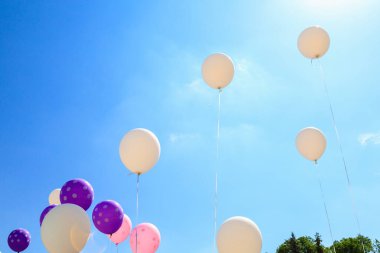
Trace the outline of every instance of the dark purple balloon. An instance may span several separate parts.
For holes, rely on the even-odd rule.
[[[26,230],[21,228],[19,229],[13,230],[9,235],[8,240],[8,244],[11,249],[16,252],[21,252],[23,251],[29,246],[31,239],[30,233]]]
[[[99,231],[105,234],[112,234],[116,232],[121,226],[123,221],[123,210],[121,206],[116,201],[109,200],[98,203],[95,207],[92,214],[92,219],[95,226]]]
[[[51,212],[49,211],[58,205],[51,205],[47,207],[43,210],[43,211],[40,216],[40,226],[41,226],[43,221],[45,217],[48,213],[49,212]]]
[[[60,196],[60,201],[63,205],[64,204],[68,203],[77,205],[81,207],[85,210],[87,210],[91,205],[94,198],[94,192],[92,187],[86,180],[80,179],[74,179],[65,183],[61,189]]]

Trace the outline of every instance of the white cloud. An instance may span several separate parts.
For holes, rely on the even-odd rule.
[[[186,85],[187,90],[191,92],[192,93],[204,95],[208,93],[205,85],[201,79],[196,79]]]
[[[236,67],[237,71],[242,72],[247,72],[248,70],[249,65],[249,61],[246,59],[240,59],[236,61]]]
[[[360,144],[364,146],[368,144],[373,144],[377,145],[380,144],[380,132],[376,132],[378,133],[363,133],[359,135],[358,140]]]
[[[186,142],[192,140],[200,139],[200,135],[196,133],[172,133],[169,135],[169,139],[170,143],[179,143]]]
[[[229,143],[229,147],[230,146],[234,149],[237,147],[242,147],[247,148],[251,147],[252,143],[257,139],[259,134],[257,129],[256,129],[254,125],[246,123],[236,125],[232,126],[226,126],[221,128],[221,141],[224,142]]]
[[[244,123],[234,126],[230,127],[222,127],[222,131],[226,136],[230,136],[234,137],[242,135],[244,135],[244,138],[250,137],[248,138],[254,137],[256,133],[255,128],[252,124]]]

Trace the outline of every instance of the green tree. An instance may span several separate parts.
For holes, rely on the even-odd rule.
[[[292,233],[290,238],[287,240],[277,248],[276,252],[279,253],[300,253],[299,248],[298,250],[297,240],[294,234],[295,233]]]
[[[309,237],[305,236],[297,238],[295,237],[294,233],[292,233],[290,238],[287,240],[277,248],[276,252],[279,253],[316,253],[314,241]]]
[[[297,243],[298,247],[300,250],[299,252],[304,253],[315,253],[316,251],[316,246],[312,238],[307,236],[302,236],[304,237],[300,237],[297,239]]]
[[[297,240],[293,232],[292,231],[291,238],[289,240],[289,246],[290,252],[288,253],[300,253],[299,248],[298,250]]]
[[[376,253],[380,253],[380,241],[376,239],[375,240],[373,243],[373,252]]]
[[[334,244],[335,245],[336,253],[363,253],[363,246],[364,248],[365,253],[374,252],[373,249],[372,241],[367,237],[361,236],[363,235],[358,235],[357,237],[353,238],[344,238],[339,241],[335,241]],[[331,248],[330,246],[330,250],[333,250],[332,246]]]
[[[298,238],[295,237],[294,233],[292,233],[290,238],[288,239],[277,248],[276,253],[334,253],[333,246],[327,247],[322,244],[322,240],[320,234],[316,232],[314,240],[313,238],[307,236],[303,236]],[[380,241],[376,240],[373,242],[367,237],[359,235],[359,236],[352,238],[344,238],[339,241],[335,241],[334,244],[337,253],[380,253]]]
[[[316,253],[324,253],[324,248],[322,244],[322,240],[320,235],[321,234],[317,233],[315,235],[315,240],[314,240],[316,248],[314,249],[316,249]]]

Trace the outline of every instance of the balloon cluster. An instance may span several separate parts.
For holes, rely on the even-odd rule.
[[[49,196],[49,201],[50,205],[43,210],[40,217],[41,233],[42,242],[49,253],[78,253],[85,247],[91,232],[91,222],[86,212],[92,205],[94,198],[94,190],[90,183],[83,179],[76,178],[68,181],[59,189],[53,190]],[[113,243],[118,244],[126,240],[130,233],[131,227],[131,222],[128,216],[124,212],[121,206],[116,201],[110,200],[99,202],[94,208],[92,214],[92,219],[95,226],[100,232],[107,234]]]
[[[78,178],[67,181],[60,189],[54,189],[49,196],[49,205],[41,213],[39,221],[41,228],[41,238],[44,245],[48,252],[53,253],[78,253],[85,247],[91,232],[91,222],[86,212],[92,205],[94,198],[94,190],[90,183],[83,179]],[[148,171],[157,163],[160,155],[160,145],[156,136],[150,130],[139,128],[130,131],[125,135],[120,144],[120,157],[125,166],[134,173],[139,176]],[[131,233],[132,227],[132,223],[129,217],[125,214],[123,209],[120,204],[112,200],[105,200],[96,204],[92,212],[92,220],[95,227],[102,233],[106,234],[111,241],[117,245],[125,241]],[[146,253],[154,253],[159,246],[161,240],[159,231],[156,226],[150,223],[142,223],[134,228],[130,240],[130,245],[133,252]],[[18,229],[11,232],[8,238],[9,247],[16,252],[24,251],[30,244],[30,235],[28,231],[24,229]]]
[[[94,199],[94,191],[90,183],[83,179],[74,179],[67,182],[59,189],[53,190],[49,196],[49,205],[42,212],[40,216],[41,236],[44,245],[49,253],[78,253],[85,247],[91,231],[91,222],[86,212],[90,207]],[[161,239],[159,230],[152,223],[141,223],[132,230],[132,222],[118,202],[111,200],[105,200],[97,204],[92,211],[92,220],[95,227],[101,232],[107,235],[111,241],[117,245],[125,241],[130,234],[130,247],[134,253],[153,253],[158,249]],[[120,142],[119,150],[120,158],[125,167],[139,176],[149,171],[158,162],[160,155],[160,144],[158,139],[150,130],[139,128],[129,131]],[[258,226],[250,219],[238,216],[230,218],[223,223],[217,234],[217,245],[219,253],[260,253],[262,245],[262,237]],[[206,58],[202,66],[202,76],[207,85],[220,91],[231,83],[235,71],[233,62],[228,55],[221,53],[215,53]],[[328,33],[318,25],[305,29],[298,38],[298,48],[302,55],[311,59],[317,59],[323,56],[329,48],[330,40]],[[323,134],[318,128],[308,127],[300,131],[296,139],[296,146],[301,155],[307,159],[316,162],[323,154],[326,147],[326,140]],[[8,245],[14,252],[22,252],[30,245],[31,237],[28,231],[20,228],[11,232],[8,237]]]
[[[94,199],[94,191],[90,183],[83,179],[76,178],[68,181],[59,189],[56,189],[51,192],[49,196],[49,206],[44,209],[40,215],[41,237],[43,243],[48,252],[53,253],[65,253],[63,252],[75,253],[79,252],[85,247],[91,231],[91,224],[86,211],[91,205]]]
[[[249,219],[244,217],[232,217],[224,222],[220,228],[217,237],[217,245],[219,253],[257,253],[261,252],[262,242],[262,238],[261,233],[257,225]],[[221,90],[231,83],[234,73],[234,67],[231,58],[225,54],[221,53],[216,53],[207,57],[202,66],[202,75],[206,84],[212,88]],[[318,26],[313,26],[304,30],[300,35],[298,39],[298,48],[302,55],[312,60],[322,57],[328,50],[330,43],[330,39],[328,33],[322,28]],[[324,153],[326,146],[326,140],[323,134],[319,129],[312,127],[308,127],[300,131],[296,139],[296,146],[300,154],[309,160],[316,162]]]

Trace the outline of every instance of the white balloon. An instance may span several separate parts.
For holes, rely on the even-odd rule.
[[[225,54],[221,53],[216,53],[207,57],[204,62],[202,66],[202,72],[203,78],[207,85],[215,89],[221,89],[229,85],[233,78],[234,74],[234,65],[230,57]]]
[[[229,219],[224,222],[218,231],[217,240],[218,253],[260,253],[262,246],[262,236],[260,231],[257,225],[251,220],[247,218],[239,216],[237,216]]]
[[[85,211],[79,206],[72,204],[62,204],[52,209],[46,216],[41,227],[41,238],[45,247],[49,253],[78,253],[85,247],[91,231],[91,223]]]
[[[60,193],[61,189],[55,189],[50,193],[49,198],[49,204],[52,205],[59,205],[61,204],[60,199]]]
[[[160,155],[160,144],[158,138],[150,131],[146,129],[141,128],[137,128],[130,131],[124,136],[120,144],[119,149],[119,153],[121,160],[126,167],[132,172],[137,174],[141,174],[145,173],[151,169],[155,165],[159,159]]]
[[[308,58],[313,59],[322,57],[328,50],[330,43],[330,39],[328,33],[322,28],[318,26],[313,26],[306,29],[299,35],[298,42],[298,48],[302,55]]]
[[[326,148],[327,142],[325,137],[323,133],[318,129],[314,127],[308,127],[303,129],[298,133],[298,134],[296,138],[296,145],[297,149],[302,156],[309,160],[313,161],[317,161],[323,154]]]

